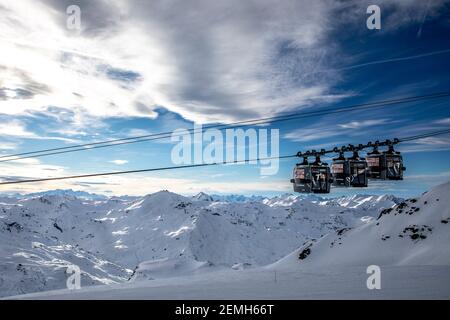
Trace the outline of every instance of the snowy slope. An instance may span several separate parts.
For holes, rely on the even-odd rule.
[[[418,198],[409,199],[390,209],[382,210],[378,218],[366,224],[353,228],[344,228],[328,235],[317,241],[311,241],[272,266],[277,268],[284,267],[289,269],[295,266],[302,268],[316,268],[322,266],[367,266],[372,264],[379,265],[450,265],[450,182],[436,187]]]
[[[97,284],[107,284],[115,282],[124,282],[132,271],[105,259],[94,251],[94,246],[88,244],[92,236],[100,228],[95,221],[98,214],[118,204],[107,202],[87,202],[71,196],[45,196],[0,203],[0,294],[4,295],[21,293],[58,288],[65,284],[66,275],[65,270],[68,265],[76,264],[83,270],[82,279],[82,284],[86,285]]]
[[[163,298],[182,299],[215,298],[283,298],[288,299],[303,298],[450,298],[449,274],[450,270],[449,229],[450,225],[449,200],[450,183],[438,187],[418,198],[404,201],[390,196],[375,197],[357,196],[328,199],[287,195],[255,202],[213,202],[206,194],[188,198],[165,191],[134,200],[112,199],[105,201],[87,201],[71,197],[45,197],[3,202],[0,221],[8,221],[0,235],[4,241],[1,247],[2,289],[3,296],[65,287],[65,276],[59,264],[74,263],[80,265],[84,273],[83,289],[74,291],[62,290],[22,296],[19,298],[68,299],[124,298]],[[366,286],[366,267],[371,264],[381,265],[383,272],[383,290],[368,290]],[[19,290],[5,290],[5,284],[26,282]],[[24,249],[29,241],[39,239],[41,243],[34,242],[32,248]],[[109,284],[106,286],[86,286],[90,284]],[[11,222],[13,217],[18,221],[19,225]]]
[[[352,205],[345,199],[325,200],[315,197],[307,198],[288,195],[260,201],[232,202],[213,201],[207,194],[201,194],[196,197],[184,197],[164,190],[141,198],[112,198],[105,200],[95,200],[77,197],[70,193],[47,194],[40,196],[25,196],[19,199],[8,197],[0,198],[0,296],[61,288],[65,286],[65,268],[72,263],[82,268],[82,285],[119,283],[131,280],[160,278],[226,268],[245,269],[273,263],[311,239],[316,239],[336,230],[366,223],[378,215],[381,209],[393,206],[397,200],[376,197],[353,199]]]
[[[12,299],[179,299],[183,300],[200,299],[351,299],[450,299],[450,266],[382,266],[382,285],[381,290],[368,290],[366,283],[368,275],[365,267],[347,267],[330,269],[322,267],[311,270],[305,270],[297,267],[289,270],[284,269],[272,270],[265,268],[250,269],[238,271],[234,270],[224,270],[189,276],[158,279],[150,281],[130,282],[115,285],[83,287],[79,290],[59,290],[12,297]]]

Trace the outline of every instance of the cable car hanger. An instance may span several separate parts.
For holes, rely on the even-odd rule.
[[[347,152],[352,151],[361,151],[367,148],[376,147],[376,148],[386,146],[390,147],[395,145],[401,142],[397,137],[392,140],[378,141],[372,142],[370,141],[366,144],[360,144],[356,146],[352,144],[345,145],[341,147],[336,147],[328,150],[322,149],[318,151],[314,149],[303,152],[299,151],[297,154],[297,157],[310,157],[319,155],[320,156],[331,153]]]

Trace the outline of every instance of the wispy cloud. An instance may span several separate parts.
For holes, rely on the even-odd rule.
[[[337,57],[343,55],[330,31],[342,23],[361,23],[355,19],[367,3],[359,1],[343,2],[331,1],[286,0],[281,4],[275,0],[250,1],[244,4],[238,0],[219,2],[200,0],[189,2],[177,0],[168,3],[164,1],[76,1],[82,11],[82,30],[78,34],[66,29],[66,8],[74,2],[70,0],[12,1],[0,0],[2,15],[9,17],[0,21],[2,53],[0,57],[0,73],[3,81],[0,90],[0,111],[12,115],[44,111],[50,106],[58,106],[75,113],[78,118],[139,117],[155,118],[157,108],[163,106],[187,119],[202,122],[222,122],[268,115],[312,105],[319,102],[339,100],[344,94],[335,94],[332,89],[340,80],[340,70],[331,70]],[[381,1],[390,11],[383,28],[392,29],[400,16],[402,23],[423,22],[423,14],[415,15],[415,9],[424,7],[417,1],[404,1],[397,3]],[[418,58],[446,52],[437,51],[425,54],[355,64],[347,68]],[[428,16],[436,15],[442,4],[438,1],[429,1]],[[327,74],[315,74],[321,70],[328,70]],[[78,125],[88,125],[79,120]]]
[[[446,118],[442,119],[435,121],[436,124],[443,125],[449,125],[450,123],[450,118]]]
[[[369,66],[383,64],[391,63],[396,62],[412,60],[428,57],[438,55],[450,54],[450,48],[445,50],[433,51],[421,54],[413,55],[402,57],[386,59],[376,60],[359,64],[356,64],[349,66],[336,69],[334,70],[339,71],[354,69]]]
[[[284,138],[298,142],[307,142],[341,136],[352,136],[361,134],[360,130],[354,130],[357,129],[366,129],[394,123],[389,119],[362,119],[340,124],[336,124],[335,118],[330,120],[323,120],[312,127],[297,129],[290,132],[285,135]]]
[[[292,141],[301,142],[313,141],[317,140],[327,138],[338,136],[342,134],[342,132],[333,128],[329,129],[317,128],[310,128],[308,129],[297,129],[288,133],[283,137]]]
[[[331,89],[340,78],[333,73],[314,77],[315,71],[327,69],[335,56],[340,53],[329,34],[330,20],[342,6],[340,2],[326,1],[286,0],[282,5],[276,0],[252,1],[245,4],[237,0],[220,3],[200,0],[189,3],[185,1],[174,1],[169,4],[165,1],[77,1],[82,11],[82,30],[78,35],[66,29],[66,8],[73,1],[65,0],[61,1],[47,0],[38,2],[29,0],[7,2],[2,0],[1,9],[8,18],[1,21],[2,38],[1,73],[4,80],[4,92],[0,104],[1,111],[12,115],[45,110],[51,104],[83,114],[100,118],[125,116],[156,117],[156,110],[160,105],[189,119],[202,122],[227,121],[266,115],[311,105],[318,102],[338,100],[342,95],[334,95]]]
[[[74,143],[79,142],[78,140],[59,136],[49,136],[39,135],[27,129],[26,125],[22,122],[18,120],[10,120],[8,121],[4,121],[0,122],[0,136],[8,138],[34,139],[37,140],[57,140],[69,143]],[[4,144],[7,146],[9,144]]]
[[[21,122],[17,120],[10,120],[12,121],[8,121],[0,123],[0,135],[3,136],[15,137],[26,138],[36,138],[37,136],[33,133],[27,130],[24,124]]]
[[[112,160],[109,162],[117,165],[123,165],[128,163],[128,160],[122,160],[118,159],[116,160]]]
[[[376,126],[385,124],[391,121],[388,119],[375,119],[373,120],[366,120],[356,121],[352,121],[348,123],[337,125],[341,128],[348,129],[355,129],[367,127],[372,126]]]
[[[426,152],[441,151],[450,150],[450,138],[444,136],[440,137],[429,137],[416,140],[405,144],[401,146],[400,150],[405,153],[422,152]]]
[[[0,150],[14,150],[18,148],[18,145],[14,143],[5,142],[1,142],[0,145]]]

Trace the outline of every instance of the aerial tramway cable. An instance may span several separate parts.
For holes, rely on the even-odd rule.
[[[200,130],[196,129],[186,129],[187,134],[197,133],[209,129],[224,129],[252,125],[256,125],[286,121],[303,118],[361,110],[372,108],[384,107],[391,105],[407,103],[425,100],[441,98],[450,96],[450,91],[447,91],[425,95],[399,98],[354,105],[340,108],[319,110],[307,112],[301,112],[290,114],[264,118],[236,122],[228,124],[203,126]],[[41,157],[95,149],[157,140],[169,138],[173,135],[184,135],[182,134],[174,134],[171,132],[162,132],[153,134],[130,137],[69,146],[39,150],[0,156],[0,162],[7,162],[16,160]]]
[[[285,156],[269,157],[259,158],[247,160],[240,160],[209,163],[205,163],[188,165],[174,166],[153,168],[122,171],[107,172],[101,173],[88,174],[68,176],[48,178],[34,179],[12,181],[0,182],[0,185],[5,185],[23,183],[27,183],[49,181],[91,177],[104,176],[116,175],[147,172],[181,169],[194,168],[221,165],[234,164],[249,163],[268,160],[279,159],[293,158],[298,155],[283,155]]]
[[[285,155],[274,157],[259,158],[246,160],[239,160],[227,162],[228,161],[221,162],[196,164],[188,165],[163,167],[155,168],[133,170],[109,172],[88,174],[68,176],[43,178],[11,181],[0,182],[0,185],[8,185],[25,183],[29,183],[49,181],[73,179],[91,177],[116,175],[136,173],[162,171],[179,169],[194,168],[213,166],[230,164],[247,163],[275,159],[284,159],[298,157],[303,157],[305,161],[307,156],[305,156],[300,152],[293,155]],[[440,130],[426,133],[423,134],[392,140],[391,143],[397,143],[416,140],[439,135],[450,133],[450,128]],[[317,156],[315,164],[320,164],[320,155],[326,153],[335,152],[339,149],[335,148],[331,150],[323,150],[314,153]],[[319,170],[318,174],[324,174]],[[374,144],[369,144],[365,147],[367,147]],[[314,155],[312,153],[307,155],[309,156]],[[331,183],[329,180],[325,184]],[[324,188],[328,189],[328,185]],[[360,148],[358,145],[356,148]]]

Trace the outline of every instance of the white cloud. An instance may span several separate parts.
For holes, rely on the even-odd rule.
[[[0,135],[3,136],[19,137],[24,138],[32,138],[36,137],[36,135],[26,129],[25,125],[21,122],[17,120],[11,120],[13,121],[1,122],[0,125]]]
[[[405,153],[420,152],[430,152],[450,150],[450,138],[443,136],[439,137],[429,137],[416,140],[409,142],[403,146],[400,144],[399,150]]]
[[[356,129],[365,127],[374,126],[385,124],[388,122],[388,119],[376,119],[372,120],[366,120],[352,121],[348,123],[343,124],[339,124],[339,127],[346,129]]]
[[[87,132],[79,130],[71,129],[58,129],[50,131],[61,135],[68,136],[86,136],[87,134]]]
[[[32,158],[27,158],[23,159],[20,159],[8,161],[11,163],[22,164],[31,165],[35,165],[40,164],[40,161],[38,159]]]
[[[69,143],[74,143],[79,142],[79,140],[62,137],[54,136],[42,136],[38,135],[33,132],[29,131],[24,123],[18,120],[10,120],[8,121],[0,122],[0,136],[3,136],[15,138],[20,138],[42,140],[57,140]],[[3,144],[6,146],[11,146],[11,144]]]
[[[377,130],[379,135],[378,126],[381,126],[398,122],[401,122],[399,120],[381,119],[362,119],[349,122],[343,122],[346,120],[346,116],[337,116],[329,118],[324,118],[312,126],[307,127],[294,130],[284,135],[284,138],[298,142],[311,142],[323,139],[335,137],[342,137],[337,141],[320,146],[327,147],[325,146],[332,144],[344,144],[349,142],[345,142],[349,136],[359,136],[368,132],[368,130]],[[313,148],[321,148],[315,144]],[[386,133],[385,128],[382,133]]]
[[[71,109],[81,118],[92,116],[98,118],[132,116],[156,117],[154,110],[157,106],[163,106],[191,120],[224,122],[239,119],[268,115],[312,104],[312,101],[332,101],[338,98],[329,92],[336,79],[333,74],[303,76],[325,67],[336,52],[336,47],[328,42],[329,19],[335,6],[333,1],[309,1],[287,0],[281,4],[274,0],[250,1],[245,3],[235,0],[223,2],[207,1],[128,1],[78,1],[82,11],[82,33],[76,34],[66,29],[65,9],[72,1],[38,1],[25,0],[13,2],[0,0],[2,13],[9,18],[0,20],[2,54],[0,58],[1,88],[16,95],[0,99],[0,112],[12,115],[22,114],[31,111],[43,111],[50,105]]]
[[[18,145],[14,143],[3,142],[1,143],[0,144],[0,150],[13,150],[17,149]]]
[[[340,131],[335,128],[326,129],[318,127],[319,128],[313,128],[297,129],[286,134],[284,138],[292,140],[292,141],[301,142],[313,141],[321,139],[333,137],[341,135],[343,131]]]
[[[79,127],[88,126],[92,119],[111,117],[156,117],[155,108],[163,106],[189,119],[204,122],[218,121],[223,122],[269,115],[311,105],[315,102],[334,101],[343,96],[333,94],[332,89],[340,79],[339,71],[330,68],[342,53],[331,35],[341,21],[359,23],[366,1],[343,2],[330,0],[319,1],[297,0],[252,0],[243,2],[239,0],[217,1],[202,0],[106,1],[77,0],[82,11],[81,32],[77,33],[66,29],[66,7],[74,2],[70,0],[14,1],[0,0],[0,10],[3,17],[0,21],[2,53],[0,57],[0,113],[15,115],[47,110],[48,106],[56,106],[74,111],[74,121]],[[427,15],[437,15],[443,4],[437,0],[423,1],[404,0],[396,2],[381,1],[383,8],[391,13],[383,21],[383,30],[422,21],[424,14],[423,9],[428,8]],[[68,134],[77,130],[70,128]]]
[[[119,159],[110,161],[112,163],[118,165],[123,165],[128,163],[128,160],[122,160]]]
[[[0,182],[12,181],[22,179],[33,179],[66,175],[68,173],[64,167],[60,166],[43,164],[38,159],[22,159],[8,162],[0,163],[0,171],[1,173]],[[38,191],[42,185],[38,183],[29,183],[31,184],[9,185],[0,186],[0,192],[6,192],[20,190],[28,190],[31,192]]]
[[[156,134],[147,130],[134,128],[127,132],[126,136],[130,137],[143,136],[151,135],[152,134]]]
[[[446,125],[450,124],[450,118],[445,118],[435,121],[436,124]]]

